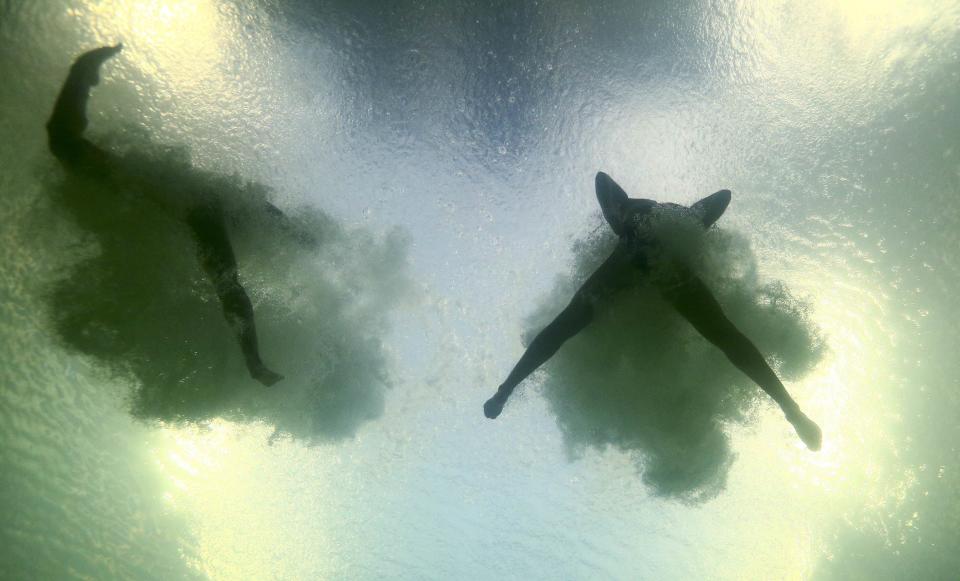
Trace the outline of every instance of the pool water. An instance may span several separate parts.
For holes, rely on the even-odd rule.
[[[16,579],[953,579],[960,568],[960,358],[955,295],[960,279],[960,5],[950,0],[637,2],[410,2],[270,0],[68,1],[0,2],[0,501],[3,511],[0,578]],[[733,191],[732,202],[716,226],[685,247],[726,312],[772,362],[798,403],[824,430],[823,450],[808,452],[770,400],[641,282],[606,303],[595,322],[518,388],[500,418],[488,421],[481,410],[536,333],[558,313],[616,243],[597,206],[593,179],[603,169],[632,196],[688,205],[720,188]],[[87,49],[122,41],[125,49],[105,65],[90,102],[89,138],[125,156],[132,171],[169,193],[216,192],[231,204],[231,233],[242,279],[254,305],[263,357],[286,378],[269,389],[251,381],[185,228],[129,186],[116,191],[66,173],[47,149],[44,126],[72,59]],[[317,241],[307,245],[256,212],[268,200]]]

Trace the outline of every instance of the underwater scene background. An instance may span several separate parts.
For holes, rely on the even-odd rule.
[[[960,271],[960,3],[852,0],[663,2],[411,2],[272,0],[0,1],[0,507],[0,578],[13,579],[954,579],[960,569],[960,343],[955,300]],[[481,410],[536,333],[559,312],[617,241],[596,206],[592,176],[605,170],[633,196],[688,205],[718,189],[731,189],[733,200],[715,228],[701,233],[664,225],[735,323],[758,345],[824,435],[823,450],[809,453],[768,398],[642,283],[605,304],[596,321],[525,382],[495,422]],[[117,190],[67,174],[48,151],[44,126],[70,64],[84,50],[121,41],[125,50],[108,62],[90,100],[88,138],[117,153],[150,188],[221,195],[243,282],[254,304],[264,360],[286,377],[268,389],[251,380],[185,227],[130,187]],[[267,201],[286,213],[293,228],[281,227],[261,211]]]

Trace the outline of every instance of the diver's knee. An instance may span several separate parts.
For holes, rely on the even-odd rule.
[[[242,286],[239,283],[230,285],[227,289],[217,289],[220,299],[225,311],[237,316],[246,318],[252,316],[253,309],[251,301]]]
[[[558,318],[556,321],[565,327],[581,328],[587,325],[591,321],[593,314],[593,309],[592,305],[588,299],[584,297],[576,296]]]
[[[738,333],[736,337],[731,338],[722,349],[729,360],[739,367],[751,367],[762,362],[762,357],[753,345],[744,337]]]
[[[48,147],[52,154],[59,160],[64,163],[70,163],[78,160],[81,153],[79,140],[61,130],[48,127]]]
[[[732,363],[738,367],[742,367],[748,363],[748,357],[745,351],[741,347],[734,345],[725,345],[721,348],[724,354]]]

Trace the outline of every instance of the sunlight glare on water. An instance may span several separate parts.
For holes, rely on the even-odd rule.
[[[960,282],[960,6],[954,1],[861,0],[669,2],[412,2],[272,0],[44,0],[0,3],[0,359],[0,491],[4,515],[0,577],[18,579],[953,579],[960,568],[960,395],[955,290]],[[534,335],[556,316],[617,243],[596,205],[594,174],[607,171],[630,195],[688,205],[722,188],[734,194],[716,229],[691,235],[682,225],[664,226],[730,317],[773,363],[789,391],[825,432],[822,450],[810,453],[769,399],[644,285],[606,301],[590,325],[518,388],[498,420],[485,419],[482,408]],[[253,303],[263,358],[286,377],[269,389],[251,380],[185,227],[142,200],[131,178],[116,190],[68,176],[47,149],[44,127],[72,59],[87,49],[121,42],[124,50],[106,63],[90,101],[88,138],[119,153],[144,189],[222,197],[243,284]],[[264,203],[278,207],[315,245],[272,227]]]

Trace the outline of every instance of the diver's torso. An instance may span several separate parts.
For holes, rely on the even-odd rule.
[[[630,216],[628,229],[620,238],[618,250],[631,267],[637,271],[642,284],[651,284],[663,291],[681,284],[689,275],[694,258],[700,251],[705,230],[696,212],[687,207],[671,203],[655,203]]]

